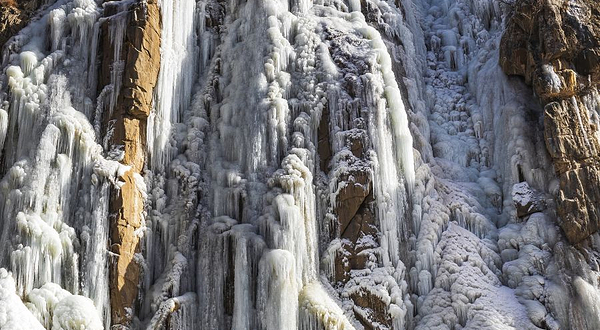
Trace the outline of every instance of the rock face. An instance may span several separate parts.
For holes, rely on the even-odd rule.
[[[345,153],[344,159],[349,165],[337,168],[333,172],[338,193],[332,210],[337,220],[337,225],[339,232],[340,247],[335,255],[334,278],[335,284],[349,288],[359,288],[348,293],[354,305],[353,309],[357,320],[367,329],[375,329],[381,326],[389,329],[392,325],[392,320],[388,312],[388,303],[381,300],[373,290],[372,286],[364,285],[362,277],[356,274],[364,271],[371,272],[377,258],[373,252],[380,246],[377,242],[380,230],[380,226],[375,214],[376,205],[373,195],[373,174],[368,161],[368,139],[360,129],[355,129],[344,133],[344,146],[341,153]],[[319,152],[321,169],[327,170],[332,156],[331,152],[330,137],[328,133],[319,137]],[[328,112],[324,111],[319,133],[328,131],[327,125],[323,125],[323,120],[329,120]]]
[[[160,10],[156,1],[151,0],[146,2],[137,2],[124,9],[120,3],[108,4],[105,8],[105,16],[111,17],[108,22],[112,19],[119,19],[118,13],[126,10],[127,14],[124,38],[119,56],[127,65],[119,69],[119,61],[114,59],[115,46],[119,41],[110,39],[110,33],[104,33],[104,50],[102,71],[100,75],[100,86],[119,89],[115,107],[106,111],[112,111],[112,115],[105,124],[108,130],[113,130],[110,136],[110,146],[122,147],[122,163],[132,168],[119,178],[124,184],[112,194],[110,208],[115,218],[111,220],[110,236],[111,250],[115,255],[110,269],[112,325],[128,325],[133,315],[127,310],[133,308],[137,297],[141,271],[136,255],[139,250],[140,235],[136,231],[141,227],[144,213],[143,179],[140,175],[146,160],[145,144],[147,119],[151,111],[153,90],[157,81],[160,64]]]
[[[27,24],[32,16],[39,7],[43,4],[44,0],[0,0],[0,49],[2,49],[7,40],[13,36]]]
[[[555,171],[560,181],[560,186],[557,198],[558,215],[561,219],[561,225],[569,241],[576,244],[600,229],[600,144],[598,138],[597,88],[600,81],[600,3],[594,0],[565,1],[561,0],[527,0],[518,2],[508,23],[500,45],[500,64],[506,74],[523,76],[526,82],[531,85],[544,106],[544,133],[547,148],[553,160]]]

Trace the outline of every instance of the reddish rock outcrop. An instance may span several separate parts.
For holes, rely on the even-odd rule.
[[[118,13],[126,9],[127,23],[121,53],[117,54],[125,64],[122,73],[118,97],[111,117],[107,119],[105,124],[111,123],[113,129],[110,138],[110,146],[123,146],[124,153],[121,162],[131,167],[120,179],[124,184],[112,193],[110,207],[112,216],[110,230],[110,248],[115,256],[110,265],[110,280],[111,316],[113,325],[129,326],[133,316],[131,312],[137,299],[141,273],[141,268],[135,256],[139,249],[140,236],[135,232],[141,227],[144,210],[144,199],[139,187],[140,174],[143,169],[146,159],[145,137],[147,120],[151,110],[153,90],[157,81],[160,64],[160,10],[156,0],[135,2],[124,9],[119,2],[105,5],[105,16],[115,15],[108,19],[108,25],[111,19],[118,19]],[[104,50],[100,80],[101,89],[111,84],[111,70],[115,70],[114,43],[105,27],[103,35]]]
[[[342,244],[335,254],[334,283],[344,285],[352,280],[351,270],[364,270],[370,268],[377,258],[372,251],[378,248],[377,240],[379,231],[374,209],[372,174],[365,155],[365,139],[359,134],[346,134],[345,148],[353,154],[347,159],[352,165],[342,171],[336,171],[336,181],[339,188],[333,211],[338,220],[339,236]],[[359,292],[355,292],[349,296],[355,304],[354,309],[356,317],[366,329],[377,329],[376,325],[391,326],[391,319],[387,311],[388,305],[370,291],[372,287],[363,287]],[[319,151],[322,158],[324,149],[326,156],[330,156],[329,147],[322,145],[320,140]]]
[[[508,23],[500,45],[500,64],[506,74],[523,76],[526,82],[531,85],[544,106],[544,133],[547,148],[553,160],[556,173],[560,181],[560,189],[557,199],[557,206],[562,228],[571,243],[581,242],[600,228],[600,143],[596,135],[598,128],[592,119],[596,109],[591,108],[594,103],[593,98],[600,82],[600,2],[593,0],[525,0],[516,3],[513,14]]]
[[[0,51],[6,42],[26,25],[37,10],[44,2],[43,0],[0,0]]]
[[[388,307],[386,303],[381,300],[377,295],[366,288],[362,288],[351,295],[351,299],[355,302],[354,310],[356,316],[360,323],[364,326],[366,330],[385,329],[392,329],[392,321],[390,316],[387,311]]]

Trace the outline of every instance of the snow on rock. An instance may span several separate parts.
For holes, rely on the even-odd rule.
[[[514,203],[517,210],[517,216],[522,217],[530,214],[536,212],[541,212],[544,208],[544,202],[541,196],[532,189],[527,182],[520,182],[522,183],[515,184],[512,189],[512,198]]]

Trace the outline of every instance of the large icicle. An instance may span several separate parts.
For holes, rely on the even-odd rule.
[[[151,169],[164,170],[171,159],[175,150],[171,144],[172,125],[182,121],[184,111],[188,109],[191,101],[192,88],[196,70],[196,58],[198,54],[198,48],[195,43],[196,35],[195,29],[196,7],[196,2],[192,0],[176,0],[172,1],[160,1],[162,22],[161,45],[161,66],[155,94],[155,108],[148,119],[147,147],[151,158]]]

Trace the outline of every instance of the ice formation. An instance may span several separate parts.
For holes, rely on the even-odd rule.
[[[522,82],[504,75],[498,65],[498,44],[509,7],[500,0],[365,0],[224,1],[162,0],[161,66],[145,136],[148,161],[142,174],[134,180],[145,200],[144,226],[135,233],[143,240],[135,259],[143,268],[138,301],[129,311],[135,316],[132,328],[163,329],[534,329],[595,329],[600,326],[598,269],[590,266],[581,251],[567,245],[556,225],[552,199],[557,182],[542,140],[540,123],[530,118],[542,111]],[[123,146],[109,146],[111,131],[102,127],[117,103],[125,61],[110,62],[110,84],[97,91],[100,34],[107,33],[117,60],[127,33],[127,1],[122,1],[113,16],[105,17],[107,5],[91,0],[49,0],[34,20],[5,46],[0,81],[0,275],[0,329],[107,329],[111,326],[108,273],[111,256],[107,249],[110,194],[124,185],[118,179],[131,168],[120,164]],[[352,188],[364,195],[347,228],[361,220],[356,237],[343,232],[338,207]],[[554,88],[561,88],[552,66],[544,66]],[[600,238],[594,237],[589,260],[595,260]]]
[[[44,328],[38,320],[26,307],[16,292],[15,282],[10,273],[5,268],[0,268],[0,300],[3,304],[0,304],[0,326],[4,329],[13,329],[17,330],[24,329],[40,330]]]
[[[15,280],[16,292],[21,299],[41,300],[39,290],[47,290],[49,284],[68,291],[74,297],[55,307],[54,320],[49,320],[48,311],[37,311],[47,328],[68,329],[83,327],[98,329],[108,323],[108,289],[106,244],[108,227],[108,188],[124,170],[119,163],[105,158],[94,131],[91,104],[96,92],[89,89],[88,80],[96,80],[95,73],[89,70],[96,58],[89,51],[96,48],[95,23],[99,18],[101,10],[93,0],[59,1],[43,9],[42,15],[12,39],[5,55],[7,60],[0,83],[4,88],[0,97],[3,101],[2,111],[3,161],[0,201],[2,238],[1,264],[10,269]],[[51,41],[51,46],[47,47],[45,38]],[[21,53],[11,53],[13,49],[20,49]]]

